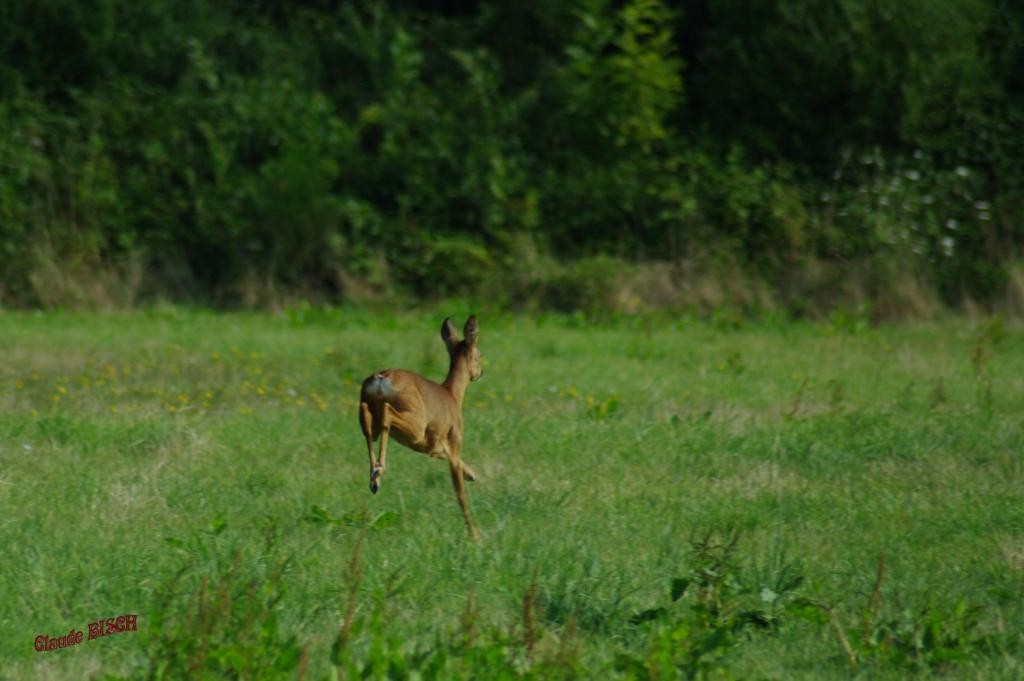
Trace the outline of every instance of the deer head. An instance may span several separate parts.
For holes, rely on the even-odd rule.
[[[483,371],[481,364],[481,357],[478,345],[479,330],[477,318],[473,315],[467,320],[463,331],[464,339],[459,340],[457,329],[449,317],[444,320],[441,330],[441,337],[445,344],[449,354],[450,360],[449,379],[453,379],[456,372],[468,372],[469,381],[475,381],[482,377]]]

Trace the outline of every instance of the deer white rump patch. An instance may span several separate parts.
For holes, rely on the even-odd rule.
[[[376,375],[371,380],[366,387],[366,391],[369,396],[386,399],[394,396],[398,394],[394,387],[386,377],[382,375]]]

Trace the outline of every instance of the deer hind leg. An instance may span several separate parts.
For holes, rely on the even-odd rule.
[[[379,484],[378,480],[383,470],[377,467],[374,457],[373,450],[373,417],[369,405],[365,402],[361,402],[360,407],[360,424],[366,441],[369,459],[370,471],[370,491],[375,494],[378,490]]]
[[[422,440],[424,436],[425,426],[421,421],[396,410],[390,404],[385,402],[381,408],[380,429],[380,445],[379,454],[376,462],[371,464],[371,480],[370,485],[372,493],[376,493],[379,488],[380,480],[386,469],[387,448],[389,440],[389,434],[392,427],[397,428],[414,441]]]

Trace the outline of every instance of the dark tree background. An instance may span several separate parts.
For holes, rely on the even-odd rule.
[[[947,303],[997,300],[1019,268],[1024,240],[1024,5],[1014,0],[579,0],[572,2],[189,0],[5,0],[0,9],[0,301],[17,305],[86,304],[95,296],[129,301],[137,296],[220,303],[260,302],[284,292],[335,301],[376,295],[446,296],[476,292],[515,304],[570,305],[628,263],[722,263],[767,283],[783,303],[798,311],[821,280],[801,274],[830,267],[839,288],[846,272],[874,272],[868,296],[884,296],[886,272],[912,272]]]

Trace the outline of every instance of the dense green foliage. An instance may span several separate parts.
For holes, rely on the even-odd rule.
[[[644,319],[582,328],[579,316],[480,317],[485,376],[467,389],[465,457],[480,477],[467,490],[481,539],[468,540],[444,463],[393,445],[381,493],[368,492],[368,461],[355,414],[359,380],[375,368],[398,364],[438,378],[446,367],[437,314],[371,315],[348,309],[224,315],[159,308],[107,316],[69,312],[0,314],[0,538],[0,678],[9,679],[674,678],[800,679],[1021,678],[1024,665],[1024,328],[1000,320],[873,328],[841,316],[826,323],[709,323],[692,318]],[[120,613],[138,615],[138,630],[42,654],[32,650],[36,635],[58,636]]]
[[[677,286],[696,265],[721,278],[740,272],[763,282],[776,300],[797,311],[815,306],[815,290],[859,287],[868,301],[884,299],[895,273],[912,273],[947,302],[998,300],[1012,281],[1024,234],[1024,8],[1011,0],[680,0],[577,0],[555,3],[459,0],[424,2],[243,1],[9,0],[0,13],[0,301],[31,304],[130,303],[136,295],[263,303],[287,291],[342,300],[393,293],[503,295],[508,303],[580,307],[592,301],[564,300],[564,283],[585,295],[607,268],[579,276],[554,264],[608,254],[622,261],[673,261]]]

